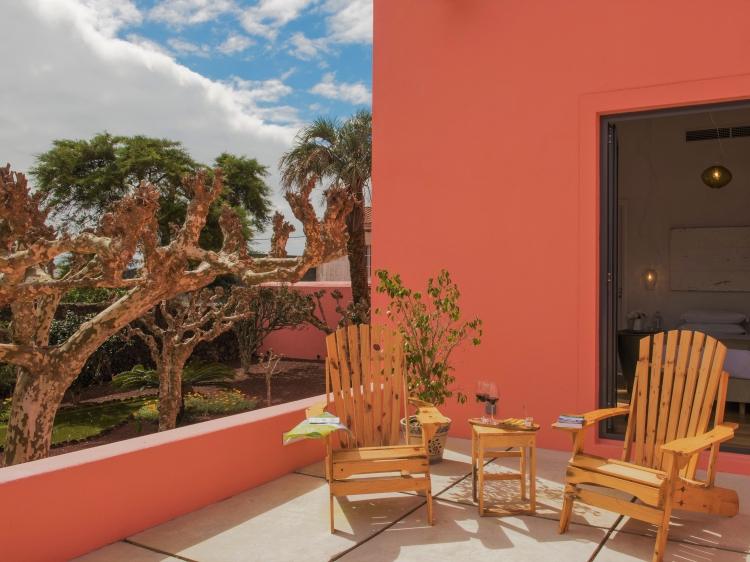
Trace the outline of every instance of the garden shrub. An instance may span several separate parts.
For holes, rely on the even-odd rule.
[[[0,402],[0,423],[7,422],[9,418],[11,406],[12,398],[6,398]]]
[[[0,399],[12,396],[16,384],[17,376],[17,372],[15,366],[10,364],[5,364],[0,367]]]
[[[238,389],[228,390],[210,391],[203,393],[188,393],[184,395],[185,405],[185,412],[190,416],[202,416],[234,414],[254,409],[257,405],[256,401],[244,395]],[[157,399],[153,399],[146,402],[134,415],[136,419],[158,423],[159,416]]]
[[[146,402],[138,411],[134,413],[134,418],[138,420],[150,421],[153,422],[158,423],[158,399],[154,399]]]
[[[254,409],[257,405],[256,401],[242,394],[240,390],[236,389],[229,390],[211,391],[204,393],[190,393],[185,396],[185,407],[187,412],[196,415],[204,416],[226,414],[232,414]]]

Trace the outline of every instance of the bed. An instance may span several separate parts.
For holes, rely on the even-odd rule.
[[[727,352],[724,363],[724,370],[729,373],[729,381],[727,395],[727,402],[739,402],[740,414],[744,415],[746,411],[746,406],[750,401],[750,335],[732,335],[708,333],[727,346]]]

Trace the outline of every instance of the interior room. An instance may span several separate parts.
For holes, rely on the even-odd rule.
[[[664,330],[687,329],[703,332],[718,339],[728,347],[724,368],[729,374],[725,420],[740,423],[736,437],[721,447],[750,454],[750,325],[747,320],[750,315],[750,108],[734,107],[624,120],[617,123],[614,133],[616,167],[616,312],[611,319],[616,322],[616,400],[621,405],[628,404],[638,355],[638,342],[644,335]],[[623,419],[608,430],[617,434],[624,433],[626,423]]]

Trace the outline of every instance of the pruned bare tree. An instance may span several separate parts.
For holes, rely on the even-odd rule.
[[[285,196],[296,218],[302,223],[306,241],[303,254],[297,258],[279,257],[254,258],[248,254],[239,219],[233,209],[223,207],[220,223],[224,241],[219,251],[204,250],[197,243],[211,204],[222,191],[222,171],[216,168],[212,185],[207,185],[204,172],[183,178],[183,187],[190,200],[183,225],[173,227],[173,235],[168,244],[159,246],[157,215],[159,192],[144,181],[131,194],[111,204],[96,228],[75,234],[60,232],[46,222],[49,209],[40,209],[41,193],[31,194],[23,174],[11,172],[10,165],[0,169],[0,306],[10,304],[13,317],[9,331],[12,343],[0,344],[0,361],[19,366],[6,438],[4,464],[8,466],[48,456],[54,418],[65,391],[75,379],[90,355],[108,338],[164,300],[205,287],[221,274],[235,274],[248,286],[274,281],[294,283],[300,279],[309,268],[345,255],[347,237],[344,219],[352,209],[352,200],[343,190],[332,188],[326,192],[327,206],[323,219],[319,221],[309,199],[314,181]],[[49,330],[58,304],[67,291],[81,287],[127,288],[127,292],[57,346],[49,346]],[[68,253],[70,268],[64,275],[55,276],[55,259]],[[134,278],[122,276],[138,254],[140,261]]]
[[[284,357],[283,353],[278,356],[274,355],[273,349],[269,349],[267,354],[265,357],[265,364],[262,363],[264,358],[262,355],[260,358],[259,364],[263,367],[266,385],[267,395],[266,403],[269,408],[272,404],[271,391],[271,381],[273,376],[276,372],[280,360]]]
[[[283,258],[287,257],[286,245],[289,238],[290,234],[296,230],[292,224],[284,220],[284,215],[277,211],[276,212],[273,218],[273,233],[270,244],[271,247],[268,256],[278,258]]]
[[[190,293],[186,300],[179,297],[161,301],[158,307],[158,318],[156,307],[143,315],[137,321],[125,328],[126,338],[136,336],[143,340],[149,348],[159,381],[159,432],[175,428],[183,403],[183,369],[198,343],[212,340],[230,329],[235,322],[247,318],[250,314],[248,287],[234,287],[228,299],[224,300],[224,292],[221,286],[212,291],[206,288]]]
[[[247,374],[252,364],[252,359],[262,344],[264,339],[272,332],[284,329],[298,329],[304,327],[307,320],[311,301],[309,295],[285,285],[252,287],[249,302],[250,314],[245,318],[236,322],[232,328],[237,337],[239,348],[242,370]]]
[[[335,312],[341,316],[336,326],[329,326],[321,299],[328,292],[324,289],[311,293],[308,305],[305,321],[314,327],[323,331],[328,335],[332,334],[339,328],[359,323],[361,318],[370,318],[370,310],[366,302],[360,301],[356,303],[349,301],[344,308],[341,303],[343,295],[338,289],[332,290],[331,295],[336,304]]]

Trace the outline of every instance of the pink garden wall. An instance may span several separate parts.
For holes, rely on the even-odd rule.
[[[373,183],[376,187],[373,209],[373,267],[400,273],[408,286],[420,287],[441,268],[447,268],[461,289],[462,311],[483,318],[485,335],[481,346],[456,355],[459,386],[470,393],[477,378],[493,378],[502,384],[500,416],[521,416],[523,404],[542,425],[539,446],[567,450],[569,438],[548,428],[560,412],[585,412],[597,408],[598,322],[598,131],[599,115],[750,98],[750,40],[745,30],[750,14],[750,3],[743,0],[713,1],[590,0],[521,2],[510,0],[375,0],[373,82]],[[449,402],[443,411],[454,420],[452,435],[469,437],[467,419],[478,411],[473,400],[464,406]],[[719,469],[750,473],[750,457],[723,454]],[[588,450],[617,455],[619,444],[591,439]],[[720,33],[705,33],[711,21],[720,25]]]

